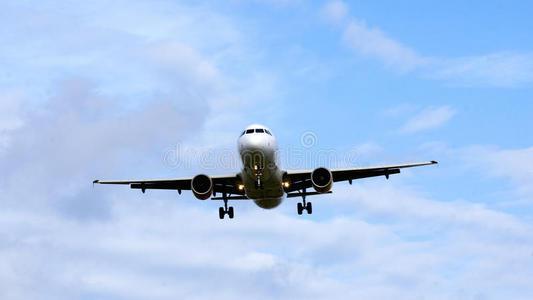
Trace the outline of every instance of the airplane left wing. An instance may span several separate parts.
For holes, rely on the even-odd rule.
[[[107,184],[130,185],[130,188],[135,189],[140,189],[144,192],[148,189],[156,189],[177,190],[180,194],[182,190],[191,190],[192,180],[193,178],[187,177],[189,178],[177,178],[157,179],[135,180],[94,180],[92,184]],[[231,175],[222,175],[209,177],[213,180],[213,192],[218,193],[216,192],[232,194],[244,195],[243,191],[238,189],[238,174],[233,174]]]

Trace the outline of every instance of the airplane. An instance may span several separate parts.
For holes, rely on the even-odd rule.
[[[129,185],[133,189],[140,189],[144,194],[147,189],[177,190],[180,195],[183,190],[191,190],[194,196],[200,200],[210,199],[224,201],[224,206],[219,208],[219,218],[223,220],[226,214],[232,220],[234,216],[234,210],[232,206],[228,207],[228,200],[252,200],[258,206],[265,209],[271,209],[279,206],[285,198],[302,197],[302,202],[297,202],[297,214],[302,215],[304,209],[308,214],[312,214],[312,203],[305,200],[307,196],[332,193],[331,189],[334,182],[347,181],[351,184],[353,180],[370,177],[385,176],[388,180],[390,175],[400,173],[400,169],[405,168],[436,164],[436,161],[432,161],[406,164],[338,169],[329,169],[325,167],[318,167],[313,170],[283,170],[278,164],[276,159],[277,145],[276,138],[270,129],[262,125],[252,124],[244,129],[238,138],[237,145],[243,167],[240,173],[227,175],[211,176],[204,174],[200,174],[190,178],[179,178],[136,180],[114,180],[110,181],[94,180],[92,184],[114,184]],[[311,187],[315,191],[306,191]]]

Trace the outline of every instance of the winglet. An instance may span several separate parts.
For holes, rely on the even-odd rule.
[[[94,180],[93,182],[93,186],[95,183],[99,183],[99,180]]]
[[[433,160],[430,162],[433,164],[438,164],[438,162]]]

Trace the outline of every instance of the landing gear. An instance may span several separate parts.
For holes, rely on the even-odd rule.
[[[258,189],[262,189],[264,188],[261,179],[263,167],[259,166],[260,165],[255,165],[254,168],[256,177],[255,188]]]
[[[297,211],[299,215],[302,215],[304,209],[305,210],[307,211],[307,214],[312,214],[312,204],[311,202],[307,202],[307,204],[305,200],[304,199],[303,203],[298,203],[297,206]]]
[[[234,217],[234,209],[232,206],[228,207],[228,200],[226,195],[224,192],[223,197],[224,203],[224,207],[220,207],[219,210],[219,218],[223,220],[226,214],[228,215],[230,219],[233,219]]]
[[[307,211],[307,214],[312,214],[312,203],[310,202],[306,202],[306,189],[304,188],[302,193],[302,197],[303,201],[298,203],[297,205],[297,209],[298,215],[302,215],[304,209],[305,210]]]
[[[258,189],[264,189],[264,187],[261,181],[260,180],[259,178],[258,180],[255,184],[255,188]]]

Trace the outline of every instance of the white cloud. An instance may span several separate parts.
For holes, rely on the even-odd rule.
[[[10,114],[17,122],[22,115],[23,126],[11,121],[9,139],[0,138],[7,150],[3,151],[1,165],[4,172],[0,186],[6,197],[5,205],[17,205],[19,197],[41,208],[51,204],[41,199],[46,196],[57,210],[80,217],[106,216],[106,201],[99,202],[87,201],[90,197],[83,195],[86,184],[96,177],[135,176],[131,171],[150,163],[156,163],[163,167],[162,152],[171,145],[185,141],[191,145],[204,139],[212,146],[232,144],[244,124],[246,111],[256,111],[254,105],[266,97],[273,97],[279,89],[261,69],[254,65],[253,71],[240,74],[230,67],[235,60],[242,62],[250,56],[247,47],[239,37],[239,32],[231,21],[209,10],[170,4],[147,5],[137,2],[120,8],[121,14],[110,16],[103,9],[101,14],[87,14],[79,18],[80,11],[98,11],[107,4],[92,2],[79,11],[68,5],[59,13],[42,2],[31,10],[24,6],[12,5],[9,22],[23,37],[6,43],[6,56],[0,59],[21,62],[9,70],[34,100],[19,114]],[[16,18],[15,15],[27,16],[34,14],[38,26],[24,26],[24,18]],[[66,56],[87,57],[92,58],[80,65],[64,58]],[[63,181],[62,189],[48,189],[50,178]],[[26,182],[33,189],[19,190],[19,180]],[[128,160],[132,166],[116,168]],[[42,31],[53,38],[42,38]],[[35,76],[40,72],[46,72],[48,76]],[[154,33],[146,28],[159,27]],[[84,39],[70,39],[83,34]],[[15,102],[1,102],[11,107]],[[254,95],[260,88],[261,98]],[[94,162],[82,167],[87,160]],[[30,64],[26,58],[36,59]],[[27,82],[33,82],[29,90]],[[7,123],[8,117],[1,119]]]
[[[23,96],[17,93],[11,92],[5,92],[4,94],[0,94],[0,155],[10,145],[11,135],[12,131],[17,129],[23,126],[22,110],[23,102]]]
[[[381,215],[397,219],[407,219],[423,221],[435,231],[438,227],[453,226],[460,228],[466,226],[474,226],[481,229],[485,229],[519,235],[526,234],[530,228],[511,215],[488,208],[481,204],[477,204],[462,200],[455,200],[447,202],[442,202],[431,200],[408,188],[397,186],[388,182],[370,182],[357,185],[348,189],[344,187],[337,188],[339,196],[335,201],[337,205],[357,206],[360,210],[362,206],[367,213]],[[348,202],[347,198],[355,199]],[[425,229],[419,229],[421,233]]]
[[[494,53],[486,55],[467,57],[463,57],[445,60],[440,61],[430,76],[436,78],[448,80],[452,83],[469,86],[485,86],[508,87],[518,86],[533,83],[533,55],[529,54],[513,53]]]
[[[349,46],[362,54],[377,58],[389,66],[394,67],[402,71],[409,71],[428,63],[427,59],[420,56],[413,50],[405,46],[389,37],[383,32],[376,28],[370,28],[363,22],[353,18],[343,33],[343,41]]]
[[[436,107],[428,108],[422,111],[415,116],[410,119],[400,128],[399,132],[407,134],[437,128],[443,125],[451,119],[457,112],[449,106],[442,106],[440,107]]]
[[[5,131],[10,131],[18,128],[22,126],[23,122],[21,117],[22,95],[19,95],[11,93],[7,93],[3,94],[0,94],[0,132]]]
[[[493,147],[483,146],[471,146],[461,151],[465,164],[475,169],[482,170],[487,175],[495,177],[505,177],[509,179],[517,189],[517,192],[520,196],[525,197],[525,203],[533,204],[533,187],[530,180],[533,176],[533,147],[518,149],[498,149]]]
[[[180,88],[184,90],[200,93],[201,96],[210,99],[212,94],[215,93],[219,96],[222,88],[226,84],[223,79],[214,63],[203,56],[190,45],[173,41],[175,42],[160,43],[149,45],[143,51],[147,58],[152,61],[159,72],[163,73],[160,80],[165,80],[171,82],[180,83]]]
[[[512,150],[503,150],[488,154],[488,160],[493,167],[494,174],[508,176],[517,179],[522,179],[531,178],[533,175],[533,146],[528,148]]]
[[[492,145],[474,145],[456,148],[452,148],[444,142],[433,142],[423,145],[424,153],[431,153],[431,157],[438,157],[439,160],[446,161],[446,168],[462,176],[466,174],[473,177],[476,184],[481,191],[480,195],[496,199],[486,201],[497,207],[510,208],[521,207],[527,213],[533,203],[533,190],[530,179],[533,174],[533,146],[523,148],[505,149]]]
[[[323,203],[318,197],[313,200],[317,210],[312,218],[294,215],[294,203],[287,201],[279,210],[261,210],[248,203],[234,203],[237,209],[236,219],[219,221],[213,203],[199,202],[187,194],[179,201],[157,197],[163,193],[149,192],[150,202],[141,194],[124,199],[129,192],[120,191],[112,196],[112,216],[104,222],[82,222],[34,211],[2,211],[0,218],[0,233],[4,242],[0,255],[6,260],[0,260],[0,295],[15,299],[27,298],[37,291],[40,299],[54,299],[59,293],[68,298],[99,295],[108,299],[167,299],[179,297],[198,299],[217,297],[223,299],[269,299],[273,296],[292,299],[415,298],[437,299],[455,297],[458,290],[463,289],[463,297],[472,298],[482,291],[495,299],[532,294],[527,275],[531,269],[530,253],[533,243],[529,226],[508,215],[476,205],[454,201],[442,203],[415,194],[407,189],[387,186],[380,184],[357,184],[349,190],[341,187]],[[354,211],[358,216],[348,215],[322,219],[325,210],[333,206],[339,207],[347,212]],[[387,223],[376,222],[375,217],[387,214]],[[502,285],[513,285],[519,290],[501,289]],[[288,209],[293,212],[288,216],[282,212]],[[439,295],[435,296],[435,286],[439,286]],[[375,220],[367,223],[366,218]]]
[[[341,39],[350,47],[361,54],[378,59],[387,66],[404,72],[417,70],[429,78],[444,80],[456,85],[474,86],[514,87],[533,83],[533,55],[529,53],[498,52],[467,57],[445,58],[420,55],[412,48],[405,45],[389,36],[378,28],[368,26],[364,20],[360,20],[353,17],[345,16],[347,8],[342,9],[332,5],[330,14],[332,19],[343,19],[350,18],[351,20],[345,28]]]
[[[344,1],[338,0],[329,1],[325,3],[321,10],[321,16],[330,22],[335,24],[339,24],[343,22],[347,18],[348,14],[348,7]]]

